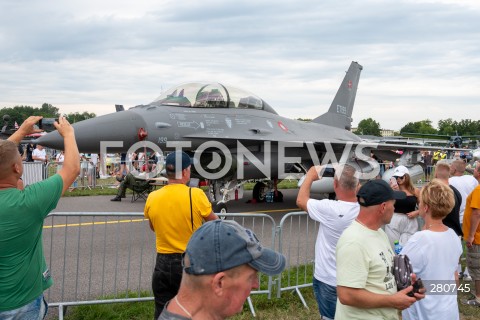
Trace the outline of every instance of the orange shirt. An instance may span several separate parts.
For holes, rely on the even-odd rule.
[[[466,205],[464,213],[463,223],[463,227],[464,239],[468,238],[471,224],[472,207],[474,209],[480,209],[480,184],[468,196],[466,200]],[[480,223],[476,230],[473,243],[479,245],[480,245]]]

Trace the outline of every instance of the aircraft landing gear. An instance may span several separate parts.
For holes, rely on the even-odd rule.
[[[218,214],[223,215],[227,213],[227,207],[226,203],[220,202],[213,206],[213,209],[214,213]]]
[[[246,181],[237,182],[236,180],[225,181],[215,180],[208,183],[209,188],[207,193],[213,209],[214,213],[221,215],[227,214],[227,202],[231,200],[238,200],[243,198],[243,185]],[[224,219],[224,217],[221,218]]]
[[[257,182],[254,187],[252,193],[252,198],[254,199],[258,202],[264,202],[266,198],[266,196],[267,186],[262,182]]]

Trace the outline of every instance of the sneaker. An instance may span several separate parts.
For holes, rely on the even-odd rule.
[[[460,302],[464,305],[468,305],[473,306],[480,307],[480,302],[474,298],[475,299],[465,300],[467,299],[462,299]]]
[[[112,199],[110,200],[113,201],[121,201],[121,197],[119,196],[117,196]]]
[[[471,276],[467,274],[468,275],[463,275],[463,280],[466,281],[473,281],[472,277]]]

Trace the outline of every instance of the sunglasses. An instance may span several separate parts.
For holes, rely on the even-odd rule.
[[[395,176],[393,177],[398,180],[398,179],[402,179],[405,177]]]

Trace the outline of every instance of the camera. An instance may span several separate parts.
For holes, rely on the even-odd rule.
[[[334,177],[335,171],[336,170],[332,167],[325,167],[324,171],[322,175],[322,177]]]
[[[56,130],[54,123],[56,120],[58,123],[58,118],[44,118],[39,120],[38,125],[39,129],[43,130],[46,132],[50,132]]]
[[[420,289],[424,288],[423,282],[422,282],[421,278],[418,278],[413,284],[413,290],[406,294],[409,295],[407,296],[414,297],[414,294],[419,292]]]

